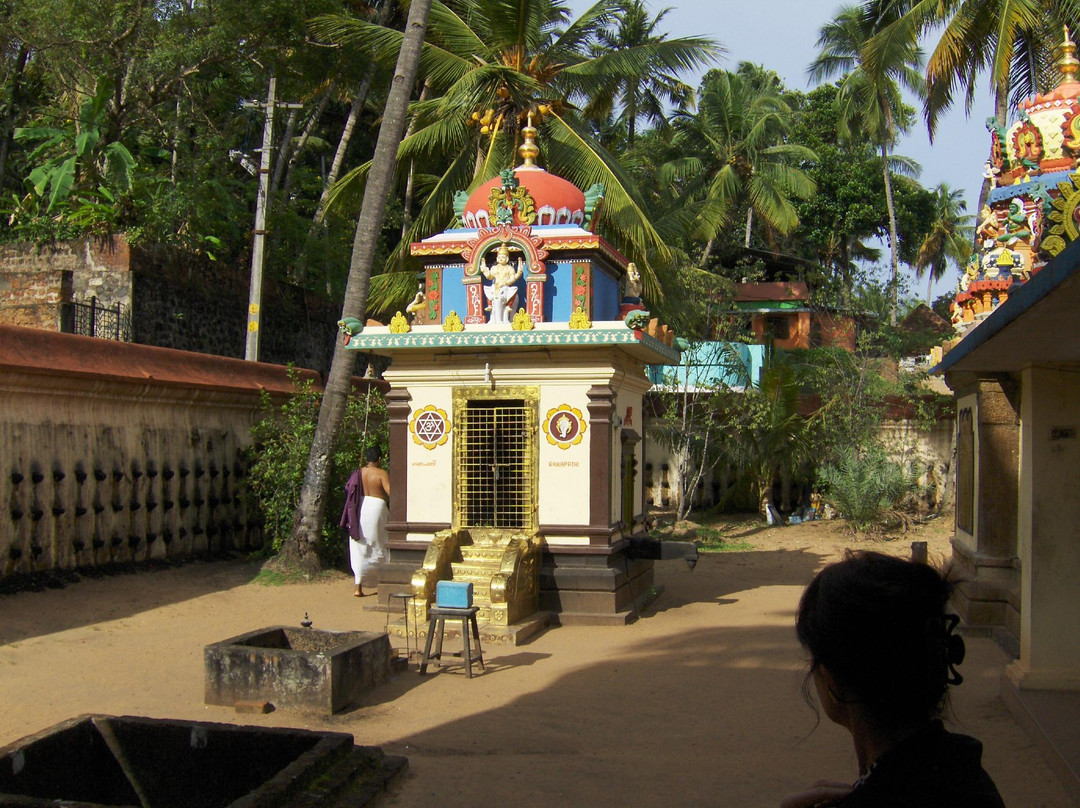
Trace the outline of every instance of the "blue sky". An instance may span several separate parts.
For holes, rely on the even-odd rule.
[[[833,0],[758,0],[754,2],[733,2],[729,0],[682,0],[678,2],[649,2],[653,14],[666,7],[671,8],[661,26],[672,36],[711,36],[728,50],[719,67],[733,70],[742,60],[757,63],[777,72],[789,88],[807,90],[813,88],[807,77],[807,68],[817,54],[816,43],[820,29],[843,5]],[[932,146],[921,117],[896,150],[915,160],[924,168],[919,180],[925,187],[932,188],[942,181],[964,192],[969,213],[974,213],[982,180],[983,165],[989,150],[989,136],[982,122],[993,113],[993,100],[988,90],[983,90],[977,97],[970,119],[966,118],[962,108],[954,110],[941,121]],[[934,298],[955,284],[955,273],[951,273],[934,287]],[[571,7],[578,12],[590,6],[587,0],[572,0]],[[920,282],[912,292],[925,297],[925,283]]]

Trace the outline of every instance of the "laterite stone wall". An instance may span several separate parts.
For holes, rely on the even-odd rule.
[[[42,245],[22,244],[0,245],[0,323],[60,332],[62,304],[95,302],[102,307],[131,313],[131,342],[243,359],[245,352],[250,268],[244,265],[215,262],[203,257],[129,247],[123,234],[106,239],[88,239]],[[292,364],[327,374],[333,352],[341,303],[268,277],[263,284],[260,360],[272,364]]]
[[[61,304],[72,302],[88,303],[94,297],[102,307],[114,307],[119,303],[125,310],[131,307],[132,285],[129,269],[130,257],[126,240],[121,237],[107,239],[89,239],[43,245],[23,244],[0,244],[0,323],[55,331],[60,329]]]
[[[135,250],[132,256],[133,307],[132,312],[132,340],[138,343],[238,358],[244,358],[245,350],[250,267],[219,263]],[[293,364],[328,374],[338,329],[336,324],[341,314],[340,302],[317,296],[300,288],[268,278],[264,280],[259,358],[270,364]]]

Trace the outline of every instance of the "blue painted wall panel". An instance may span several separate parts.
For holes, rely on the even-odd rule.
[[[592,279],[592,321],[607,321],[619,319],[620,290],[618,282],[604,273],[594,268]]]
[[[451,266],[444,269],[442,275],[442,310],[444,319],[451,310],[455,311],[464,322],[467,310],[465,290],[462,281],[464,274],[464,266]]]
[[[545,295],[544,306],[547,320],[554,322],[568,322],[572,311],[572,265],[568,262],[555,263],[549,259],[546,263],[548,279],[545,285]]]

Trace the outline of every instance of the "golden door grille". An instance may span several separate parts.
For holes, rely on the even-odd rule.
[[[471,401],[459,411],[457,456],[458,460],[457,491],[458,526],[468,528],[531,529],[534,507],[535,475],[534,451],[535,421],[533,410],[521,401],[483,401]]]

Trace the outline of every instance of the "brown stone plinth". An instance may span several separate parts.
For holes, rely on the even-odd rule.
[[[619,551],[609,554],[582,555],[551,548],[545,552],[540,574],[540,608],[551,612],[560,625],[620,625],[634,621],[641,607],[655,597],[652,560],[629,560]]]

